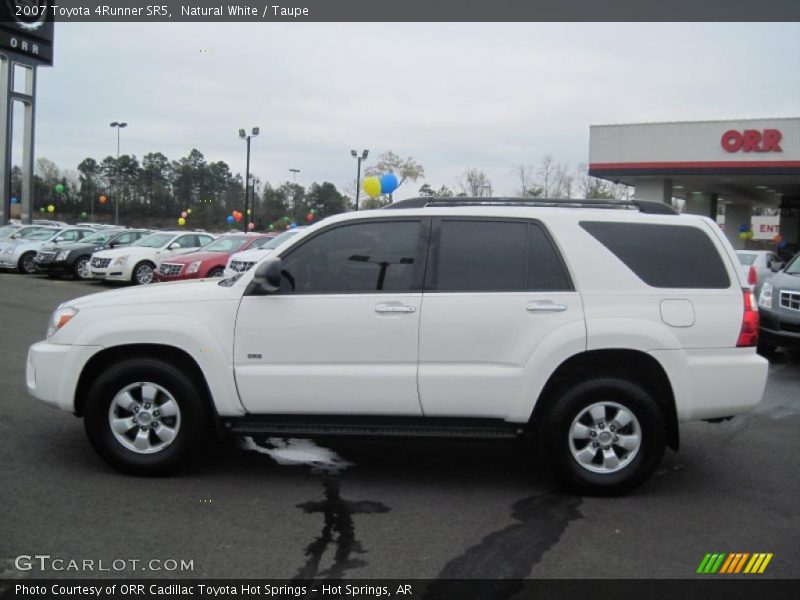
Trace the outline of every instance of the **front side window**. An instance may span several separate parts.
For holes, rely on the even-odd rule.
[[[491,220],[442,220],[439,232],[438,250],[429,269],[425,289],[429,291],[472,292],[533,291],[567,291],[572,289],[568,275],[560,258],[542,227],[535,223]]]
[[[177,238],[174,243],[178,244],[178,247],[183,248],[190,248],[197,247],[196,239],[196,235],[185,235]]]
[[[232,253],[238,251],[248,240],[248,238],[231,236],[226,236],[217,239],[202,248],[204,250],[210,252],[223,252]]]
[[[280,293],[300,293],[305,294],[336,293],[405,292],[415,290],[415,271],[418,266],[419,221],[394,221],[388,222],[359,223],[338,227],[322,232],[290,252],[282,261],[283,276]]]
[[[156,248],[160,248],[167,244],[174,236],[168,233],[156,233],[145,237],[136,242],[133,246],[139,247]]]

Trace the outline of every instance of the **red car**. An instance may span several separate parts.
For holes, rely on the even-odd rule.
[[[228,259],[231,254],[256,246],[258,242],[269,238],[269,234],[247,234],[241,233],[221,236],[200,249],[191,253],[174,256],[161,262],[155,275],[156,281],[174,281],[188,279],[197,279],[209,277],[222,277]]]

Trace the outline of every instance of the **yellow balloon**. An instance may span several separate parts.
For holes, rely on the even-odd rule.
[[[362,186],[363,190],[371,197],[377,197],[381,192],[381,185],[380,180],[376,177],[366,177],[363,181]]]
[[[52,213],[56,210],[55,209],[54,205],[50,204],[52,205],[48,205],[47,210],[48,212]]]
[[[187,214],[191,215],[192,214],[192,210],[190,208],[186,210]]]
[[[181,226],[185,225],[186,221],[185,218],[181,217],[179,218],[178,219],[178,224]]]

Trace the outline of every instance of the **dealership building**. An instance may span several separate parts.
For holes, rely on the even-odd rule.
[[[740,226],[750,226],[753,209],[757,207],[780,209],[780,234],[790,247],[796,249],[800,238],[800,118],[738,120],[602,125],[590,126],[590,175],[635,187],[635,198],[670,203],[673,198],[684,199],[686,212],[716,218],[719,207],[724,206],[726,234],[737,249],[745,243],[739,239]]]

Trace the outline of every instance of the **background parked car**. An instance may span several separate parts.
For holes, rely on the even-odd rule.
[[[75,278],[83,280],[91,279],[90,260],[93,253],[100,250],[127,246],[150,234],[150,230],[136,229],[105,229],[94,233],[77,242],[65,244],[44,246],[38,251],[34,260],[36,271],[52,276],[65,275],[71,275]]]
[[[213,240],[214,236],[202,233],[189,233],[181,231],[170,231],[166,232],[156,232],[139,240],[130,246],[99,251],[94,254],[90,263],[92,278],[110,281],[129,282],[138,285],[152,283],[157,263],[166,258],[196,250]]]
[[[210,277],[222,277],[224,272],[227,260],[234,253],[249,248],[260,242],[271,239],[265,235],[249,234],[239,234],[222,236],[197,251],[162,260],[159,264],[156,276],[156,281],[173,281],[185,279],[196,279]]]
[[[800,254],[796,254],[785,267],[781,262],[773,261],[773,268],[779,270],[763,283],[759,296],[758,303],[760,316],[759,339],[759,349],[765,352],[771,351],[778,347],[791,347],[800,348]]]
[[[741,264],[741,270],[747,282],[753,287],[754,293],[758,296],[762,284],[773,275],[772,266],[775,263],[782,263],[781,259],[775,253],[768,251],[740,250],[737,255]]]
[[[15,269],[25,274],[31,274],[35,272],[35,266],[34,259],[39,249],[49,243],[57,244],[78,241],[93,233],[93,229],[83,228],[47,229],[34,232],[26,238],[7,241],[0,245],[0,269]]]
[[[0,229],[0,240],[6,240],[23,239],[33,234],[34,232],[46,229],[53,229],[53,227],[49,227],[34,225],[26,226],[11,224]],[[5,227],[12,228],[10,230]]]
[[[271,238],[262,238],[258,244],[254,244],[250,249],[230,255],[224,273],[225,278],[230,277],[236,274],[245,272],[280,245],[285,241],[308,227],[304,226],[288,230],[277,235]]]

